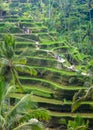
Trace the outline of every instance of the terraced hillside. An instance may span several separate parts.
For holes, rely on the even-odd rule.
[[[40,21],[36,22],[32,20],[21,20],[21,25],[26,27],[31,30],[31,32],[27,34],[28,33],[23,32],[22,28],[18,27],[17,24],[19,20],[17,19],[19,18],[10,17],[12,18],[8,21],[14,26],[10,27],[10,28],[8,33],[12,33],[16,39],[16,45],[17,47],[16,54],[24,54],[27,59],[27,64],[37,70],[37,76],[32,76],[25,73],[20,73],[20,74],[19,78],[23,85],[24,91],[25,92],[21,93],[15,92],[10,95],[11,98],[15,98],[19,99],[24,96],[24,94],[33,92],[32,93],[32,100],[36,102],[37,102],[39,107],[43,107],[49,110],[50,110],[51,120],[49,124],[48,123],[49,127],[57,127],[62,124],[60,124],[60,119],[65,118],[66,120],[71,119],[77,115],[78,112],[83,118],[91,120],[90,121],[90,125],[92,125],[93,117],[93,113],[92,105],[93,107],[93,102],[91,101],[82,102],[82,104],[76,112],[74,113],[71,112],[72,99],[74,94],[79,90],[82,90],[88,88],[85,84],[89,78],[89,75],[85,73],[80,71],[77,66],[73,67],[69,61],[68,54],[68,47],[66,42],[58,40],[57,36],[57,32],[49,31],[47,27],[44,25],[43,21]],[[0,29],[1,41],[2,37],[7,31],[4,27],[8,19],[4,19],[6,20],[0,23],[1,26],[2,24],[3,32],[1,28]]]

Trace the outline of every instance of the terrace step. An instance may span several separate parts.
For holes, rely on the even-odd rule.
[[[71,114],[71,108],[72,102],[70,101],[64,101],[53,99],[46,98],[34,95],[31,95],[31,99],[35,102],[37,102],[40,107],[43,107],[53,112],[55,112],[55,115],[53,116],[57,116],[57,112],[58,114],[60,112],[62,116],[62,113],[66,112],[70,114]],[[88,102],[82,102],[81,105],[80,109],[78,110],[80,110],[79,113],[84,113],[85,112],[89,113],[90,112],[93,116],[92,111],[93,102],[86,101]],[[11,93],[10,96],[10,98],[20,99],[26,94],[12,93]]]
[[[47,50],[54,52],[58,52],[64,54],[66,54],[68,47],[64,41],[58,41],[57,36],[57,32],[53,31],[52,32],[48,32],[48,28],[45,26],[43,26],[43,22],[42,21],[36,22],[32,20],[28,19],[21,19],[21,24],[24,25],[30,29],[31,29],[32,33],[29,35],[22,33],[22,30],[18,30],[16,26],[12,32],[17,41],[17,49],[22,50],[27,47],[31,47],[30,53],[28,53],[25,55],[27,58],[27,65],[29,65],[36,69],[38,73],[37,77],[33,77],[33,79],[29,74],[27,78],[26,75],[21,73],[21,75],[25,75],[24,77],[19,77],[22,82],[22,83],[27,84],[25,85],[23,86],[25,90],[23,94],[18,91],[10,94],[10,97],[13,98],[21,99],[26,93],[30,93],[33,92],[33,94],[31,97],[34,102],[37,102],[40,107],[43,107],[48,109],[51,110],[50,114],[52,117],[52,119],[56,119],[57,120],[53,122],[58,125],[58,123],[57,119],[65,118],[70,119],[74,118],[77,114],[78,112],[80,116],[81,116],[86,119],[92,120],[90,121],[91,125],[93,122],[93,116],[92,111],[93,113],[92,105],[93,107],[93,102],[82,102],[82,104],[76,112],[76,113],[71,113],[71,107],[72,103],[71,101],[74,94],[76,92],[81,89],[85,89],[88,88],[84,86],[84,83],[88,77],[80,74],[80,76],[77,72],[67,71],[67,69],[63,67],[64,66],[60,63],[54,58],[49,55]],[[9,21],[14,24],[18,22],[20,18],[11,16],[11,19],[9,16],[7,20],[5,17],[4,21]],[[38,41],[40,44],[40,49],[36,51],[35,44]],[[6,32],[6,30],[3,30],[5,33],[0,33],[0,38],[2,41],[2,37]],[[76,80],[72,84],[71,81],[73,80],[73,76]],[[2,22],[1,24],[1,32],[2,32]],[[17,32],[16,34],[14,31],[15,29]],[[25,86],[28,84],[30,84],[31,85]],[[33,87],[30,86],[34,85],[33,86]]]
[[[30,83],[29,82],[30,80],[32,83],[32,80],[36,82],[36,81],[39,82],[43,83],[43,82],[47,84],[48,84],[52,85],[47,87],[51,88],[55,90],[60,89],[65,90],[69,90],[74,91],[72,90],[86,89],[85,87],[79,86],[68,86],[57,84],[56,82],[52,82],[52,81],[40,78],[28,77],[19,76],[19,78],[23,83],[26,79],[26,83]],[[28,82],[27,82],[27,81],[28,81]]]

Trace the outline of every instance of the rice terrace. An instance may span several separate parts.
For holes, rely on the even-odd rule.
[[[0,0],[0,130],[93,130],[93,0]]]

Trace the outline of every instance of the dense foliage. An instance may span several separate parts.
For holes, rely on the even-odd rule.
[[[77,112],[78,110],[82,112],[81,107],[86,104],[89,109],[93,112],[93,50],[93,0],[15,0],[1,0],[0,7],[0,40],[2,41],[0,44],[0,75],[3,82],[1,82],[0,101],[1,106],[0,107],[1,111],[0,115],[2,124],[1,124],[1,129],[7,128],[13,128],[14,123],[17,125],[18,122],[14,122],[10,127],[6,120],[11,120],[9,116],[13,116],[16,105],[12,110],[13,115],[4,116],[7,110],[7,115],[11,113],[6,109],[2,110],[6,103],[2,105],[4,100],[6,100],[5,92],[11,89],[11,85],[13,86],[13,90],[17,86],[23,90],[22,86],[19,79],[19,75],[26,76],[20,78],[24,83],[28,83],[26,87],[24,84],[25,90],[24,94],[32,92],[36,96],[40,96],[39,98],[35,97],[35,101],[39,100],[41,106],[46,100],[49,106],[45,105],[44,107],[57,110],[57,105],[54,109],[55,100],[51,101],[51,98],[61,100],[61,107],[59,111],[63,110],[65,105],[67,108],[67,112],[73,112]],[[77,117],[72,121],[68,121],[67,129],[79,130],[86,130],[88,126],[87,123],[82,121],[84,120]],[[43,116],[46,111],[42,109],[31,112],[25,113],[21,121],[20,117],[20,122],[28,120],[30,118],[38,118],[42,120],[46,118],[47,121],[49,119],[48,115]],[[5,35],[4,42],[2,37],[3,33],[9,33],[14,34],[17,39],[17,46],[16,48],[14,36],[13,38],[12,35]],[[21,126],[25,128],[25,121]],[[23,101],[23,99],[16,103],[20,105],[20,101]],[[50,102],[54,103],[50,108]],[[19,92],[18,88],[12,92],[17,91]],[[14,92],[12,96],[16,97],[15,93]],[[49,98],[42,100],[44,99],[40,97]],[[64,59],[60,63],[60,59]],[[19,46],[20,50],[17,50]],[[68,109],[70,105],[70,111]],[[17,114],[21,115],[20,112]],[[31,85],[29,88],[29,83]],[[43,103],[40,102],[41,99]],[[27,34],[27,30],[29,31]],[[24,47],[28,46],[28,48]],[[33,88],[33,84],[35,85]],[[8,97],[10,99],[9,94]],[[35,68],[37,71],[36,73]],[[52,88],[52,90],[49,89]]]

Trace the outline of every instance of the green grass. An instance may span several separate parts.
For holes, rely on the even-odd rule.
[[[65,45],[57,47],[55,47],[51,50],[54,51],[60,49],[67,49],[65,50],[69,49],[69,46]]]
[[[24,91],[28,93],[32,93],[31,92],[35,95],[37,95],[43,97],[51,98],[51,94],[55,93],[54,92],[47,89],[42,88],[41,90],[41,87],[37,86],[39,87],[31,86],[26,85],[28,86],[23,86]]]
[[[45,60],[49,62],[53,61],[57,62],[56,59],[52,58],[48,58],[44,57],[46,58],[42,57],[32,56],[26,56],[26,58],[39,60]]]
[[[18,42],[17,40],[16,45],[18,44],[19,45],[25,45],[34,44],[34,42],[30,41],[32,42],[28,41],[20,41]]]
[[[31,98],[33,102],[37,102],[40,103],[38,102],[44,103],[55,104],[59,104],[59,105],[63,104],[63,102],[58,100],[54,99],[45,98],[33,95],[31,95]],[[25,95],[23,94],[11,93],[9,97],[13,98],[20,99]]]
[[[77,116],[78,115],[82,117],[82,118],[93,119],[93,114],[91,113],[66,113],[56,112],[52,112],[51,110],[50,115],[53,117],[63,117],[61,118],[65,117],[69,117],[73,118]]]
[[[16,41],[22,41],[20,42],[24,41],[28,42],[26,41],[35,42],[39,40],[36,35],[34,38],[30,38],[24,37],[24,34],[21,35],[21,36],[17,34],[18,35],[14,35],[14,36],[16,39]]]
[[[47,88],[48,87],[55,90],[60,89],[65,90],[69,90],[73,91],[81,89],[86,89],[86,87],[84,87],[80,86],[82,87],[77,86],[79,87],[75,86],[70,86],[58,85],[58,84],[51,81],[45,80],[46,79],[37,78],[25,77],[19,76],[20,81],[21,80],[24,80],[37,81],[37,83],[43,83],[47,84]]]
[[[53,43],[53,45],[57,44],[61,45],[59,44],[63,44],[62,41],[52,41],[48,42],[44,42],[39,44],[42,45],[52,45]],[[17,40],[16,44],[31,44],[31,42],[24,41],[22,42],[19,41],[19,43]],[[33,42],[32,41],[32,43],[33,43]]]
[[[53,93],[54,91],[50,89],[39,86],[35,86],[27,85],[23,85],[23,88],[26,90],[32,90],[30,91],[37,90],[43,92],[45,92],[49,94]]]
[[[62,78],[63,77],[64,78],[77,77],[78,78],[79,77],[76,72],[72,72],[61,69],[63,70],[60,70],[55,68],[41,67],[37,66],[33,66],[34,69],[38,71],[36,72],[40,71],[42,73],[47,73],[51,75],[52,73],[53,76],[57,75],[55,76],[59,77],[60,81]]]
[[[57,73],[60,74],[61,77],[62,75],[65,76],[78,76],[76,72],[70,71],[72,72],[69,71],[56,69],[54,68],[42,67],[37,66],[33,66],[34,69],[38,69],[42,71],[42,70],[47,71],[49,71],[53,73]]]
[[[65,101],[65,102],[61,100],[53,99],[46,98],[34,95],[31,95],[31,98],[33,102],[42,103],[48,103],[52,105],[52,104],[57,105],[72,105],[72,102],[70,101]],[[12,93],[8,96],[12,98],[21,99],[25,94],[20,93],[22,94],[16,93]],[[89,105],[93,105],[93,102],[89,101],[85,101],[87,102],[83,102],[80,104]],[[60,112],[56,112],[54,113],[58,113]],[[60,113],[62,114],[61,111]],[[93,115],[93,114],[92,113],[92,115]]]

